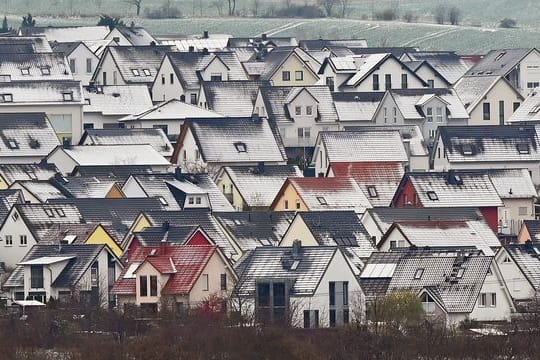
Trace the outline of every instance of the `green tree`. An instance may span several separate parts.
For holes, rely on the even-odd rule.
[[[117,27],[121,27],[125,26],[124,22],[118,17],[112,17],[108,15],[104,14],[102,14],[97,24],[99,26],[108,26],[110,30],[112,30]]]

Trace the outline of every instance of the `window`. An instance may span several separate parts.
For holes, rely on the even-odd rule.
[[[388,90],[392,89],[392,75],[390,74],[385,74],[385,89]]]
[[[211,75],[210,80],[213,81],[222,81],[222,74],[220,73],[211,73]]]
[[[387,123],[387,109],[385,106],[383,109],[384,119],[384,123]]]
[[[503,263],[509,264],[507,263],[512,263],[511,259],[507,256],[506,256],[503,261]]]
[[[299,201],[298,198],[295,202],[295,206],[298,211],[301,207],[300,199]]]
[[[496,307],[496,293],[491,293],[491,301],[490,306],[492,307]]]
[[[200,160],[200,151],[197,149],[195,149],[195,158],[197,161]]]
[[[290,81],[290,71],[282,71],[282,80],[285,81]]]
[[[438,123],[442,123],[443,121],[443,108],[439,107],[437,107],[436,110],[436,120]]]
[[[19,219],[19,215],[18,212],[14,212],[12,216],[11,216],[14,221],[17,221]]]
[[[309,140],[310,138],[310,128],[308,127],[304,128],[298,128],[298,140]]]
[[[284,209],[289,209],[289,205],[288,200],[284,200]]]
[[[194,197],[190,196],[189,198],[188,196],[188,204],[193,205],[194,203]]]
[[[161,78],[161,84],[164,85],[165,85],[166,81],[165,77],[162,73]]]
[[[141,76],[140,75],[140,73],[138,69],[131,69],[133,75],[137,77]]]
[[[298,81],[303,81],[303,71],[295,71],[295,80]]]
[[[395,107],[393,107],[393,122],[396,123],[397,123],[397,108]]]
[[[174,84],[174,74],[172,73],[170,73],[170,84]]]
[[[428,294],[424,293],[423,293],[421,297],[421,301],[424,312],[427,314],[433,313],[435,310],[435,303],[433,299]]]
[[[434,80],[428,80],[427,83],[428,83],[428,87],[430,88],[434,88]]]
[[[24,76],[30,75],[30,69],[28,68],[21,68],[21,74]]]
[[[462,154],[465,155],[473,155],[474,151],[473,150],[473,146],[470,144],[463,144],[462,147]]]
[[[326,85],[329,87],[330,91],[334,91],[335,89],[334,77],[326,77]]]
[[[483,120],[488,120],[488,122],[491,118],[490,109],[490,103],[483,103]]]
[[[27,235],[20,235],[20,245],[22,246],[26,246],[27,244]]]
[[[240,152],[247,152],[247,147],[245,143],[241,142],[237,142],[234,144],[237,151]]]
[[[13,95],[11,94],[2,94],[2,101],[8,103],[9,101],[9,103],[13,102]]]
[[[103,77],[102,81],[103,85],[107,85],[107,72],[103,72],[102,75],[102,79]]]
[[[152,127],[155,129],[162,129],[165,134],[167,135],[168,133],[168,125],[153,125]]]
[[[408,87],[408,78],[407,74],[402,74],[401,77],[401,88],[403,89],[407,89]]]
[[[12,235],[6,235],[5,238],[7,247],[8,246],[14,245],[13,244],[13,242]]]
[[[343,305],[346,306],[348,305],[349,294],[348,287],[348,282],[343,282],[342,285]]]
[[[143,297],[148,296],[147,281],[147,276],[140,276],[139,278],[140,296]]]
[[[536,88],[540,86],[540,82],[527,82],[527,88],[532,89]]]
[[[63,96],[63,101],[73,101],[73,93],[69,92],[66,92],[62,94]]]
[[[209,289],[209,275],[207,274],[202,274],[202,290],[204,291],[208,291]]]
[[[43,288],[44,286],[43,270],[43,266],[39,265],[32,265],[30,270],[30,276],[31,288]]]
[[[306,106],[306,115],[312,115],[313,113],[313,107],[311,106]]]
[[[418,280],[422,278],[424,271],[424,269],[422,268],[420,268],[416,270],[414,277],[415,280]]]
[[[227,275],[228,274],[224,273],[220,275],[220,289],[223,291],[227,290]]]
[[[113,71],[113,85],[117,85],[117,72],[115,71]]]
[[[335,287],[336,283],[334,282],[329,282],[329,305],[331,306],[335,306],[335,295],[336,289]]]
[[[427,191],[427,195],[430,200],[435,201],[439,200],[438,196],[437,195],[434,191]]]
[[[151,76],[151,73],[149,69],[143,69],[143,72],[145,76]]]
[[[197,94],[191,94],[190,96],[190,100],[191,104],[196,105],[197,103]]]
[[[427,108],[426,109],[426,116],[427,122],[428,122],[432,123],[433,121],[433,108],[429,107]]]
[[[374,198],[378,197],[378,193],[375,185],[370,185],[366,187],[369,195],[369,197]]]
[[[335,309],[331,309],[329,312],[329,326],[331,327],[335,327],[336,325],[336,311]]]
[[[87,58],[86,61],[86,72],[89,74],[93,73],[92,59],[91,58]]]
[[[496,307],[497,300],[496,297],[496,293],[481,293],[478,302],[478,306],[481,307]]]
[[[520,103],[518,102],[514,102],[513,105],[513,109],[514,113],[520,106]]]
[[[76,64],[75,59],[69,59],[69,63],[70,71],[74,74],[76,74]]]
[[[461,279],[463,277],[465,269],[463,268],[459,268],[457,271],[457,272],[455,276],[456,278]]]
[[[157,276],[153,275],[151,275],[150,278],[150,296],[157,296]]]
[[[319,204],[323,205],[327,205],[327,202],[325,198],[321,196],[318,196],[317,199],[319,203]]]
[[[52,209],[45,208],[47,209],[44,210],[47,216],[51,218],[54,218],[55,216],[55,215]]]
[[[51,74],[50,69],[49,67],[42,67],[40,68],[42,75],[49,75]]]
[[[378,74],[374,74],[373,77],[373,90],[375,91],[379,91],[380,89],[379,75]]]
[[[526,207],[519,207],[518,210],[518,215],[523,216],[529,215],[528,214],[528,208]]]
[[[200,205],[202,201],[201,197],[196,197],[195,200],[195,204]]]
[[[55,211],[58,215],[60,217],[66,217],[65,212],[64,213],[63,209],[58,208],[56,209],[55,210]]]
[[[295,109],[295,115],[299,116],[300,114],[301,116],[301,106],[296,106]]]
[[[349,309],[344,309],[343,312],[343,324],[348,324],[349,322]]]

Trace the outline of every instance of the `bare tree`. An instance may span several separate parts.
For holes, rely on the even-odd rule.
[[[214,0],[211,4],[211,6],[215,8],[217,11],[219,16],[222,16],[223,14],[223,8],[224,4],[222,0]]]
[[[255,17],[259,16],[258,15],[260,3],[260,0],[253,0],[252,3],[252,15]]]
[[[284,0],[284,1],[286,8],[290,8],[292,5],[292,0]]]
[[[336,0],[319,0],[320,2],[320,7],[321,5],[324,9],[328,18],[332,16],[332,11],[336,3]]]
[[[124,0],[124,2],[130,5],[135,7],[136,9],[136,15],[139,16],[140,14],[141,9],[143,0]]]
[[[447,10],[445,6],[441,5],[435,9],[434,17],[437,24],[444,24],[446,17]]]
[[[454,25],[459,25],[459,22],[461,17],[461,13],[460,9],[454,6],[455,7],[451,7],[448,11],[448,18],[451,24]]]
[[[349,0],[340,0],[341,10],[341,18],[345,18],[346,17],[349,5]]]
[[[229,16],[233,16],[235,14],[236,10],[236,0],[228,0],[228,12]]]

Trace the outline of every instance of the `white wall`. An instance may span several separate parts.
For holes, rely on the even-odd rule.
[[[532,52],[523,59],[520,65],[520,89],[518,89],[523,96],[527,96],[534,88],[527,88],[527,83],[532,82],[540,82],[540,53],[534,49]]]
[[[94,72],[96,68],[99,61],[99,58],[86,47],[81,43],[68,57],[68,62],[75,61],[75,67],[74,72],[72,71],[74,79],[82,82],[80,83],[84,86],[88,85],[92,78]],[[91,68],[91,72],[87,72],[87,59],[90,59],[92,65]]]
[[[16,209],[12,208],[3,225],[0,229],[0,261],[5,263],[6,267],[11,268],[15,267],[22,259],[36,242],[34,237],[20,216],[14,221],[13,215]],[[20,245],[20,235],[27,235],[27,245]],[[12,245],[6,245],[6,235],[11,235],[13,240]]]
[[[177,76],[170,59],[166,56],[163,61],[155,79],[155,81],[152,87],[152,100],[156,102],[165,101],[172,99],[180,99],[182,95],[186,95],[186,102],[190,103],[190,95],[185,92]],[[173,81],[171,84],[171,75],[173,77]]]
[[[109,51],[108,51],[103,55],[102,60],[100,67],[95,71],[94,78],[96,84],[103,85],[126,85],[114,60]],[[106,73],[106,83],[104,83],[103,73]]]
[[[519,268],[503,247],[502,247],[495,258],[495,261],[500,271],[507,288],[510,294],[514,300],[528,300],[533,298],[536,293],[535,290]],[[505,262],[507,258],[510,260]]]

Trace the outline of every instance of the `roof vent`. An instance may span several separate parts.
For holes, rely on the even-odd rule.
[[[31,138],[29,142],[29,146],[33,149],[37,149],[40,148],[40,142],[36,139]]]
[[[120,97],[120,93],[115,93],[117,92],[113,93],[112,92],[112,96],[116,98]]]

